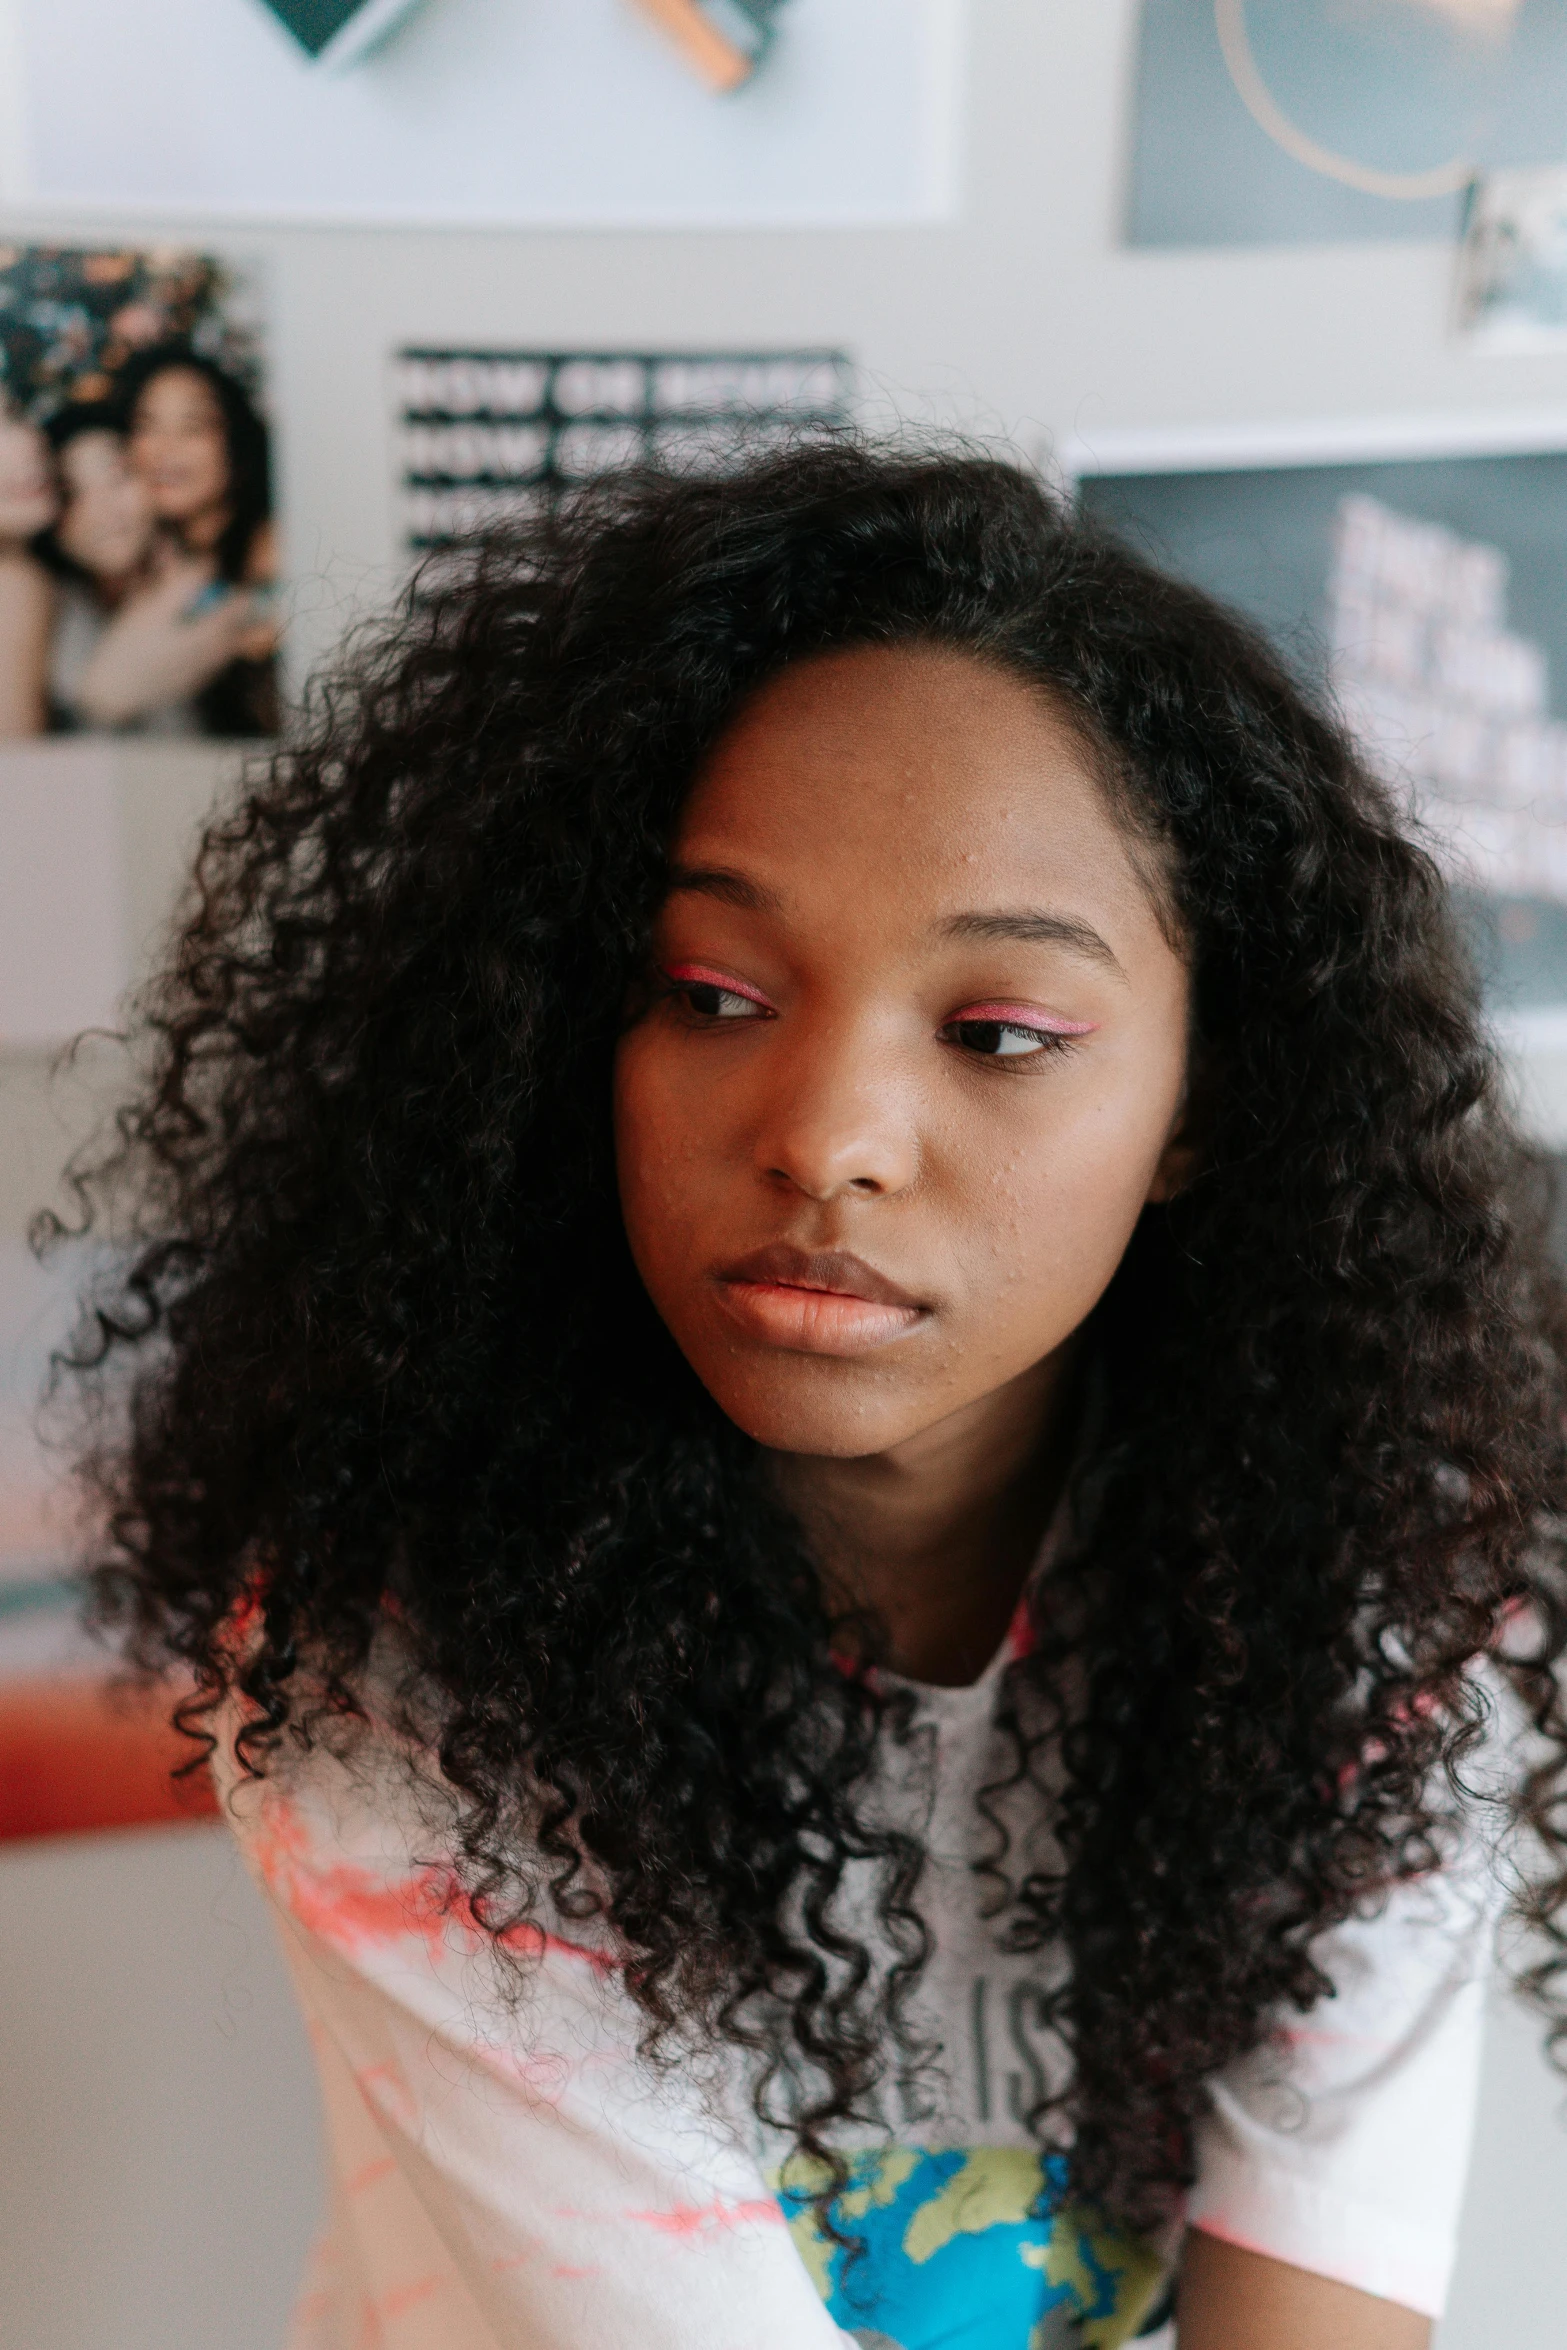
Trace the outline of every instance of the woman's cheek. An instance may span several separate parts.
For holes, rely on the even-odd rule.
[[[616,1102],[617,1147],[624,1163],[635,1169],[642,1181],[672,1180],[675,1171],[690,1161],[696,1142],[696,1102],[660,1038],[635,1034],[624,1043],[617,1069]]]
[[[702,1161],[699,1102],[654,1041],[634,1035],[623,1043],[617,1064],[614,1100],[616,1145],[622,1212],[634,1254],[646,1280],[661,1278],[688,1253]]]
[[[995,1286],[994,1308],[1004,1319],[1034,1320],[1047,1344],[1059,1343],[1093,1308],[1115,1274],[1140,1218],[1162,1147],[1164,1130],[1114,1098],[1094,1102],[1078,1119],[1055,1121],[998,1169],[991,1188],[986,1246],[975,1255],[988,1266]]]

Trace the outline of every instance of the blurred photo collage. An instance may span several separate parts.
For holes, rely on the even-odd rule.
[[[240,272],[213,257],[182,250],[94,250],[0,245],[0,740],[67,733],[256,738],[277,730],[277,572],[262,335],[253,292]]]

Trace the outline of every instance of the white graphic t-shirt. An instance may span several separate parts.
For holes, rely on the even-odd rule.
[[[517,1927],[510,1940],[524,1967],[497,1965],[396,1741],[372,1733],[342,1761],[318,1749],[255,1783],[218,1763],[236,1833],[274,1912],[319,2064],[329,2151],[331,2211],[297,2306],[288,2350],[847,2350],[850,2341],[884,2350],[1109,2350],[1162,2323],[1169,2248],[1140,2243],[1066,2198],[1060,2162],[1039,2156],[1025,2117],[1062,2065],[1045,2023],[1049,1956],[1006,1952],[987,1916],[975,1792],[1006,1766],[993,1718],[1012,1643],[972,1687],[917,1690],[914,1724],[889,1773],[889,1800],[928,1844],[918,1903],[934,1942],[913,2021],[938,2056],[888,2095],[882,2126],[844,2144],[851,2175],[835,2214],[857,2255],[818,2230],[805,2183],[782,2165],[789,2143],[758,2125],[739,2057],[703,2051],[655,2068],[637,2055],[644,2020],[622,1984],[613,1950],[583,1927]],[[1217,2236],[1431,2314],[1440,2313],[1449,2272],[1473,2115],[1497,1876],[1478,1833],[1464,1858],[1322,1937],[1316,1951],[1337,1996],[1280,2020],[1272,2041],[1214,2081],[1187,2218]],[[1018,1852],[1049,1825],[1013,1814]]]

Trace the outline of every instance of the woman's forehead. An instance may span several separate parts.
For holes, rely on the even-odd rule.
[[[143,422],[154,409],[164,415],[175,413],[205,423],[217,422],[222,412],[215,390],[199,371],[186,367],[171,367],[154,376],[144,387],[136,405],[136,421]]]
[[[1108,800],[1080,732],[1043,691],[986,661],[941,646],[858,648],[802,662],[781,673],[751,698],[705,760],[676,831],[675,856],[681,866],[735,870],[780,904],[833,897],[849,889],[904,898],[912,920],[1027,898],[1030,891],[1094,883],[1094,895],[1144,894],[1123,828]]]

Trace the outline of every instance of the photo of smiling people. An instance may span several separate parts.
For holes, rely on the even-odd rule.
[[[0,247],[0,739],[80,732],[222,737],[261,737],[276,731],[276,545],[271,515],[269,432],[261,402],[262,350],[258,319],[243,276],[219,260],[182,251],[88,252],[46,247]]]

